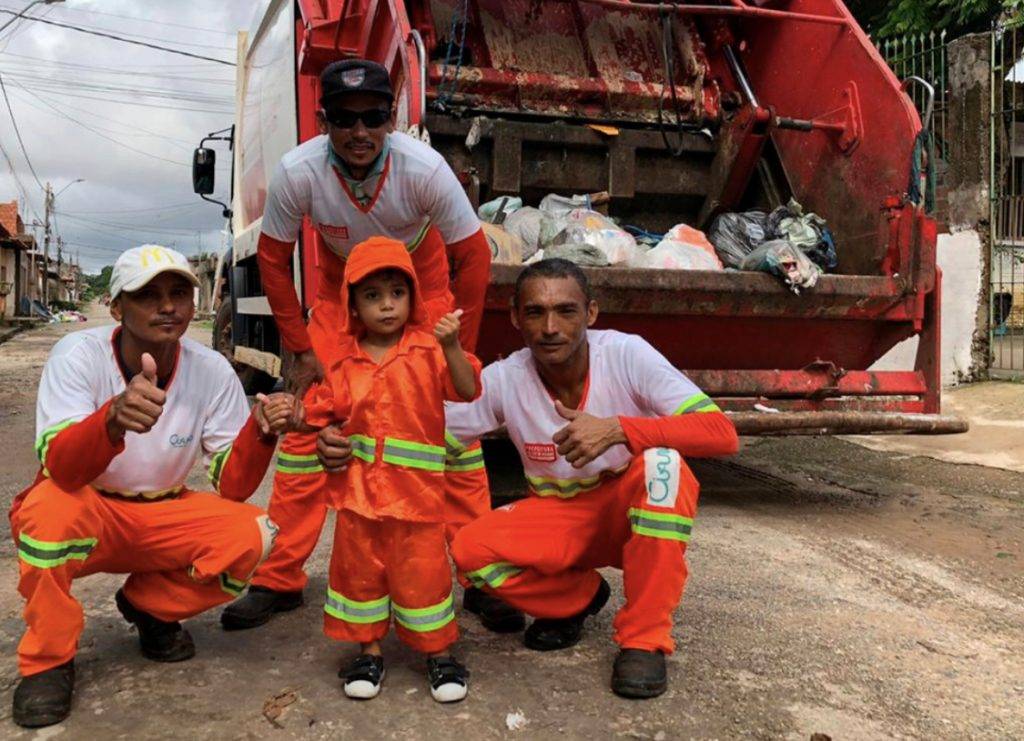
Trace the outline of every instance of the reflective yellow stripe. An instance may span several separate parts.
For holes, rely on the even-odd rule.
[[[429,220],[428,218],[416,236],[407,245],[407,250],[411,253],[415,251],[422,242],[431,224],[430,218]]]
[[[499,587],[508,579],[522,572],[524,570],[508,562],[502,561],[486,565],[480,569],[465,573],[466,578],[475,586],[480,587],[488,586],[495,589]]]
[[[62,541],[45,541],[36,539],[24,533],[19,533],[18,557],[26,563],[37,568],[53,568],[64,564],[71,560],[85,560],[98,543],[98,539],[93,537],[66,540]]]
[[[323,472],[323,468],[315,454],[311,455],[298,455],[281,452],[277,455],[276,472],[292,474],[317,474]]]
[[[445,451],[443,447],[386,437],[384,442],[382,458],[385,463],[439,472],[445,471]]]
[[[45,460],[49,446],[53,439],[62,431],[72,425],[77,423],[77,420],[66,420],[44,430],[39,436],[35,444],[35,450],[41,465],[46,466]]]
[[[427,632],[440,629],[455,619],[452,594],[450,594],[438,604],[422,608],[404,608],[396,603],[392,603],[396,621],[404,627],[414,632]]]
[[[710,397],[700,391],[686,399],[673,413],[673,415],[679,415],[689,413],[697,413],[720,412],[721,410]]]
[[[526,476],[527,481],[531,490],[539,496],[556,496],[560,498],[571,498],[579,494],[597,488],[606,479],[622,473],[627,469],[629,463],[617,469],[605,471],[598,475],[590,477],[571,479],[573,478],[564,479]]]
[[[137,499],[151,501],[168,497],[181,493],[185,488],[183,484],[163,490],[147,491],[132,491],[110,490],[99,487],[95,487],[98,492],[104,495],[128,499]]]
[[[208,472],[208,476],[215,490],[219,491],[220,485],[220,479],[233,446],[229,446],[228,448],[212,455]]]
[[[358,601],[350,599],[328,587],[328,593],[324,609],[327,614],[337,619],[352,623],[364,624],[388,620],[390,616],[390,599],[388,595],[370,601]]]

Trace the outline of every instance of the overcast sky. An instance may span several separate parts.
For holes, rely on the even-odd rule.
[[[25,149],[19,143],[6,103],[0,95],[0,143],[10,163],[0,155],[0,202],[23,202],[22,215],[27,223],[43,216],[43,192],[36,180],[52,183],[55,193],[82,177],[56,198],[56,230],[64,239],[66,255],[79,255],[83,267],[91,273],[112,262],[123,249],[148,242],[172,246],[187,254],[221,249],[224,221],[217,206],[200,201],[191,188],[191,152],[203,135],[233,124],[235,67],[135,45],[30,20],[17,21],[0,33],[0,73]],[[249,27],[259,0],[68,0],[58,4],[33,6],[28,16],[168,47],[193,54],[235,62],[235,32]],[[218,151],[218,195],[226,200],[229,175],[227,151]],[[21,12],[30,0],[0,0],[0,11]],[[0,26],[13,18],[10,13],[0,12]]]

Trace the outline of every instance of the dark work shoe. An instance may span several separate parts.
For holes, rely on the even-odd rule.
[[[615,660],[611,681],[611,688],[617,695],[628,698],[651,698],[663,694],[667,687],[667,674],[665,657],[661,652],[627,648],[621,650]]]
[[[450,656],[432,658],[427,659],[428,679],[430,684],[432,698],[439,703],[459,702],[467,696],[469,671],[460,663]]]
[[[225,630],[243,630],[257,627],[269,621],[274,614],[293,610],[299,608],[304,604],[302,591],[290,592],[275,591],[264,587],[250,586],[246,595],[226,607],[221,614],[221,624]]]
[[[378,695],[385,673],[383,657],[367,654],[361,654],[353,659],[350,665],[339,670],[339,677],[344,680],[343,687],[346,696],[353,699],[372,699]]]
[[[537,618],[524,633],[524,644],[533,650],[544,651],[563,649],[575,645],[580,639],[585,619],[589,616],[597,614],[608,601],[611,589],[602,576],[596,593],[585,609],[575,615],[564,618]]]
[[[124,595],[123,590],[118,590],[115,597],[117,608],[125,619],[137,627],[142,654],[150,660],[169,663],[187,660],[195,656],[195,648],[191,635],[177,622],[165,622],[133,606]]]
[[[71,708],[75,673],[73,660],[66,663],[39,673],[22,678],[14,693],[12,715],[14,722],[22,727],[35,728],[57,724],[67,718]]]
[[[499,598],[476,587],[469,587],[464,591],[463,608],[479,616],[481,624],[488,630],[498,633],[511,633],[523,630],[525,626],[525,617],[522,612],[516,609]]]

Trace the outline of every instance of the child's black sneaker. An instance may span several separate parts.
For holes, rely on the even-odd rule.
[[[358,699],[372,699],[378,695],[385,674],[383,657],[363,654],[356,657],[348,667],[339,671],[339,675],[344,681],[344,692],[349,698]]]
[[[469,671],[451,656],[428,658],[427,665],[431,694],[434,700],[443,703],[462,701],[468,693],[468,683]]]

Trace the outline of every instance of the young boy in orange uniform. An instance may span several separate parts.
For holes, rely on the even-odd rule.
[[[316,429],[337,424],[350,443],[352,454],[347,465],[328,471],[326,490],[329,505],[337,511],[324,629],[328,637],[361,643],[361,653],[341,672],[347,697],[367,699],[377,696],[385,670],[380,645],[394,614],[398,638],[411,647],[428,654],[428,676],[433,698],[440,702],[458,701],[466,697],[468,672],[448,651],[458,636],[452,600],[452,581],[446,548],[444,506],[445,429],[444,400],[470,401],[480,395],[480,363],[459,346],[460,310],[445,315],[430,334],[417,278],[406,247],[396,240],[376,236],[354,247],[346,263],[340,304],[349,308],[343,320],[340,341],[324,379],[306,397],[306,423]]]

